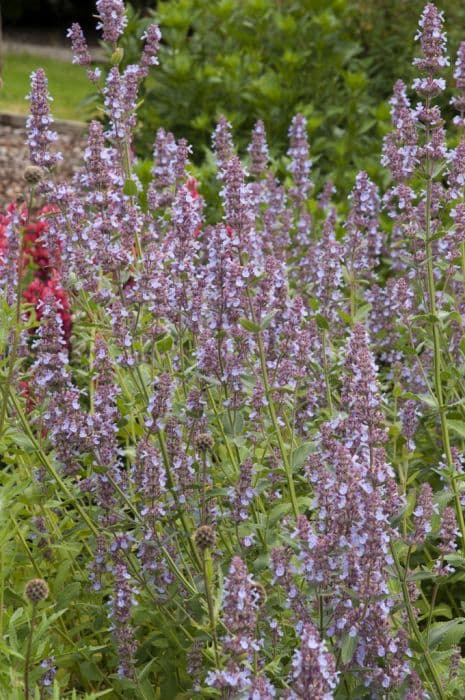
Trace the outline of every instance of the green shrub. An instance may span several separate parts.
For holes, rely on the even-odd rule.
[[[139,111],[143,126],[139,134],[138,148],[141,154],[149,155],[155,131],[160,125],[188,139],[194,148],[194,162],[202,161],[218,116],[224,113],[232,123],[239,150],[243,151],[250,137],[250,132],[257,118],[263,120],[275,153],[285,151],[290,120],[298,110],[307,117],[315,170],[324,173],[334,170],[336,184],[350,185],[355,170],[363,167],[372,172],[377,166],[377,148],[372,149],[376,121],[387,116],[387,110],[375,109],[376,101],[369,96],[366,73],[357,57],[362,47],[354,37],[355,10],[347,0],[300,0],[286,3],[275,0],[221,0],[213,4],[207,0],[172,0],[158,3],[154,16],[164,35],[159,67],[148,80],[144,102]],[[141,34],[146,21],[131,13],[125,40],[125,61],[130,62],[134,57],[135,37]]]

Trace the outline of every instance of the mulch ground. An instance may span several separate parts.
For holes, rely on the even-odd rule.
[[[3,123],[0,114],[0,212],[10,202],[14,201],[24,193],[24,184],[23,175],[25,167],[29,164],[29,153],[26,144],[26,132],[23,119],[16,117],[6,120],[14,123]],[[85,128],[71,127],[58,127],[59,138],[55,146],[63,153],[63,160],[57,168],[57,176],[60,180],[71,176],[77,166],[81,163],[83,150],[86,142]]]

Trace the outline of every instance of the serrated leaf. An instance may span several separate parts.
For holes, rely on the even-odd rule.
[[[311,452],[313,447],[312,443],[305,443],[293,451],[291,457],[291,465],[294,471],[295,470],[299,469],[305,462],[308,456]]]
[[[459,420],[449,419],[447,421],[447,425],[455,432],[462,437],[465,438],[465,422]]]
[[[449,647],[458,644],[465,635],[465,618],[457,618],[449,621],[436,623],[431,626],[428,637],[429,645],[431,648],[440,644]]]

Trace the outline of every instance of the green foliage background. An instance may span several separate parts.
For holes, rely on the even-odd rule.
[[[409,78],[413,38],[424,1],[400,0],[256,0],[168,0],[158,3],[151,17],[142,18],[132,11],[125,39],[125,62],[137,60],[140,36],[146,23],[155,19],[162,29],[163,43],[160,53],[160,63],[147,81],[145,99],[140,109],[141,125],[138,143],[139,154],[149,158],[155,130],[160,126],[188,139],[194,148],[194,162],[201,163],[204,159],[218,115],[223,113],[231,120],[239,151],[244,152],[255,120],[263,119],[274,154],[285,152],[290,119],[298,110],[307,117],[314,163],[314,177],[331,175],[338,187],[348,191],[358,170],[365,169],[373,177],[380,178],[379,164],[380,138],[388,129],[389,108],[387,104],[396,78]],[[440,5],[445,11],[453,63],[459,42],[465,38],[465,7],[453,0],[448,0]]]

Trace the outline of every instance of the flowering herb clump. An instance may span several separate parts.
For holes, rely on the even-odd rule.
[[[79,24],[69,30],[76,62],[84,66],[102,99],[104,119],[91,121],[82,165],[70,182],[58,181],[46,75],[40,69],[32,75],[28,145],[32,162],[25,176],[25,205],[11,206],[0,221],[1,332],[0,336],[2,481],[8,508],[1,509],[2,572],[0,689],[60,697],[297,699],[301,700],[463,698],[465,621],[461,604],[465,541],[463,452],[465,264],[464,48],[460,46],[450,89],[443,16],[431,2],[424,9],[418,31],[417,75],[411,87],[397,81],[391,102],[393,130],[384,137],[382,162],[391,177],[384,191],[362,170],[345,196],[314,175],[305,116],[291,118],[284,180],[278,179],[262,122],[257,123],[244,159],[236,154],[232,125],[221,116],[212,140],[219,190],[215,220],[186,141],[161,129],[155,134],[149,183],[132,153],[141,82],[157,64],[160,29],[147,25],[139,62],[122,67],[118,43],[128,21],[121,1],[98,0],[98,27],[112,51],[112,65],[105,78],[96,67]],[[457,114],[448,126],[441,112],[444,91]]]

